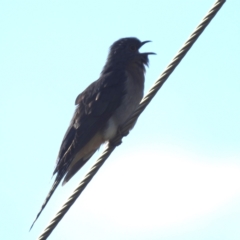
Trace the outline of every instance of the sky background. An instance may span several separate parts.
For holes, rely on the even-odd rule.
[[[82,194],[49,237],[52,240],[78,239],[131,240],[137,239],[166,240],[240,240],[240,64],[240,1],[234,0],[225,2],[222,8],[140,117],[135,127],[106,162]],[[145,92],[147,92],[214,3],[212,0],[196,1],[185,0],[179,1],[174,0],[164,1],[153,0],[91,1],[9,1],[1,0],[0,5],[0,142],[1,179],[0,239],[36,239],[42,232],[102,152],[102,147],[70,182],[63,187],[59,187],[31,231],[29,229],[52,184],[51,178],[60,145],[75,108],[74,103],[76,96],[86,88],[90,83],[98,78],[107,57],[109,46],[121,37],[138,37],[141,41],[153,40],[140,50],[156,52],[157,56],[150,56],[150,66],[146,71]]]

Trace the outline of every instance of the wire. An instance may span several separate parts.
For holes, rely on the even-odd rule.
[[[41,240],[45,240],[51,233],[63,217],[85,188],[103,164],[113,151],[121,142],[122,136],[127,136],[129,127],[133,124],[144,110],[164,83],[192,46],[222,6],[226,0],[217,0],[213,6],[201,22],[196,29],[191,35],[166,69],[155,83],[146,96],[142,100],[136,110],[125,124],[121,130],[121,135],[119,135],[112,141],[108,144],[106,148],[102,154],[78,186],[70,197],[43,232],[38,239]]]

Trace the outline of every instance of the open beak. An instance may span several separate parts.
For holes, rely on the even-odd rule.
[[[156,55],[156,53],[152,52],[145,52],[147,53],[142,53],[140,54],[149,55]],[[153,41],[148,40],[146,41],[141,42],[140,48],[141,47],[145,44]]]

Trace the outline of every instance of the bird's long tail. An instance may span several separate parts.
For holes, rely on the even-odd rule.
[[[41,208],[32,224],[29,231],[30,231],[37,220],[46,206],[52,195],[63,178],[66,172],[66,170],[68,166],[68,165],[63,168],[65,169],[62,169],[62,171],[58,173],[54,182],[44,202]]]

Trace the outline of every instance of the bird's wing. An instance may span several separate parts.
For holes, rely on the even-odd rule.
[[[124,96],[125,91],[125,87],[124,76],[118,78],[119,81],[113,81],[111,74],[108,74],[103,77],[97,81],[93,83],[82,93],[78,96],[75,103],[77,106],[72,120],[66,134],[65,135],[60,149],[56,167],[53,173],[59,173],[61,170],[78,151],[88,143],[99,130],[101,130],[106,123],[113,114],[115,110],[119,107]]]
[[[118,74],[109,72],[101,76],[98,80],[94,82],[83,92],[78,96],[75,102],[77,106],[73,117],[69,127],[63,139],[60,149],[54,174],[57,173],[56,178],[39,212],[30,229],[31,229],[45,207],[58,185],[61,181],[66,173],[68,168],[77,152],[89,142],[98,131],[102,129],[114,112],[120,105],[124,96],[126,90],[125,87],[125,81],[126,77],[124,72],[119,71]]]

